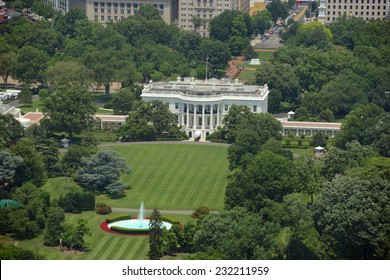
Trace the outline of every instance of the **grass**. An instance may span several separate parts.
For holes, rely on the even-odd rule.
[[[29,112],[36,112],[37,108],[38,109],[40,113],[41,111],[42,113],[43,107],[42,103],[39,97],[38,98],[34,100],[31,104],[22,105],[18,107],[21,111],[25,114]]]
[[[67,177],[58,177],[54,178],[51,178],[46,181],[46,183],[42,186],[42,190],[47,191],[50,195],[51,200],[56,199],[57,199],[61,196],[63,196],[69,192],[82,191],[82,189],[78,184],[74,182],[73,178]]]
[[[81,214],[66,214],[66,223],[76,224],[78,219],[82,218],[88,221],[88,225],[91,229],[91,236],[87,236],[85,239],[89,246],[90,250],[82,253],[79,252],[75,254],[68,251],[60,251],[58,247],[49,247],[43,245],[43,234],[33,239],[18,241],[18,246],[22,247],[26,249],[30,249],[39,254],[44,255],[45,259],[52,260],[139,260],[148,259],[147,255],[148,249],[148,236],[132,236],[108,233],[100,229],[100,224],[110,215],[102,216],[96,214],[90,211],[91,212],[84,212]],[[179,220],[184,224],[189,221],[195,221],[190,216],[182,215],[170,215],[168,216]],[[180,255],[173,259],[181,259],[186,258],[186,255]],[[132,215],[129,213],[123,213],[121,214]],[[119,215],[117,213],[111,215]]]
[[[268,61],[272,58],[273,52],[258,52],[258,58],[262,61]]]
[[[219,210],[223,208],[225,188],[228,174],[227,147],[222,146],[167,144],[132,144],[128,145],[110,147],[126,160],[127,165],[132,168],[132,172],[122,176],[122,182],[131,186],[125,198],[114,199],[104,196],[98,198],[99,202],[104,202],[113,207],[138,208],[142,200],[146,208],[151,209],[155,207],[159,209],[178,210],[193,210],[202,205],[206,206],[213,210]]]
[[[238,76],[239,79],[246,82],[255,81],[256,81],[256,71],[252,70],[243,70]]]

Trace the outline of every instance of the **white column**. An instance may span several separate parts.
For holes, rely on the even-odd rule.
[[[186,115],[187,113],[186,127],[188,128],[190,125],[190,114],[189,109],[190,111],[189,105],[190,104],[186,103],[187,108]]]
[[[196,106],[198,106],[194,104],[193,107],[194,110],[193,129],[196,129],[197,127],[196,111],[197,110]]]
[[[184,125],[184,103],[181,103],[180,113],[181,121],[180,126],[183,127]]]
[[[217,126],[220,126],[221,125],[220,120],[220,104],[217,104]]]
[[[205,128],[205,105],[202,105],[202,130],[206,129]]]
[[[210,129],[214,130],[213,129],[213,112],[214,104],[211,105],[210,116]]]

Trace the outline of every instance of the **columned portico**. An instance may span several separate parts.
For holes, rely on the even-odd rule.
[[[178,124],[187,135],[191,138],[195,138],[195,135],[200,135],[201,140],[205,140],[206,136],[214,132],[217,127],[222,125],[223,116],[228,113],[229,108],[233,105],[243,105],[247,106],[254,112],[267,112],[268,92],[268,86],[247,86],[237,80],[232,83],[228,81],[213,79],[206,81],[198,81],[193,78],[185,78],[183,81],[180,77],[174,82],[151,82],[145,86],[141,95],[142,99],[146,101],[150,101],[158,99],[169,105],[170,110],[178,115]]]

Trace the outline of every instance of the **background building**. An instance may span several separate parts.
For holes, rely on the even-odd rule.
[[[345,15],[351,17],[359,17],[365,20],[378,19],[383,20],[389,15],[389,11],[390,7],[389,4],[390,0],[326,0],[325,21],[327,23],[335,21],[339,16]]]
[[[177,19],[177,10],[178,0],[105,0],[101,1],[97,0],[68,0],[71,1],[70,8],[78,8],[86,12],[86,14],[89,20],[96,21],[104,24],[111,21],[116,22],[129,16],[136,14],[141,6],[145,4],[150,4],[156,7],[160,12],[160,14],[164,21],[169,24],[175,22]]]
[[[245,13],[249,13],[250,4],[250,0],[179,0],[178,17],[178,27],[184,30],[196,30],[203,37],[209,37],[209,21],[215,17],[219,15],[226,10],[239,10]],[[198,17],[200,21],[200,26],[196,29],[193,22],[193,17]]]
[[[232,83],[228,80],[222,80],[214,79],[198,81],[193,78],[184,78],[184,81],[178,76],[177,81],[171,82],[151,82],[147,85],[145,85],[141,95],[142,99],[146,101],[159,100],[167,104],[169,108],[177,117],[178,124],[187,135],[191,138],[196,138],[205,139],[207,136],[215,131],[217,127],[222,125],[223,116],[228,113],[229,109],[232,105],[244,105],[249,107],[255,113],[268,112],[268,96],[269,92],[267,84],[263,86],[245,85],[237,80]]]

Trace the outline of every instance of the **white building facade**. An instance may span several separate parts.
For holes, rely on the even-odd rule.
[[[215,131],[217,127],[222,125],[222,118],[228,113],[229,109],[232,105],[244,105],[249,107],[253,113],[264,113],[268,111],[268,97],[269,91],[267,85],[261,86],[244,85],[236,79],[233,83],[227,81],[215,79],[205,80],[196,80],[193,78],[187,78],[181,79],[179,76],[175,82],[151,82],[145,86],[140,97],[145,101],[160,100],[166,104],[169,108],[177,117],[178,124],[189,137],[204,140],[207,136]]]

